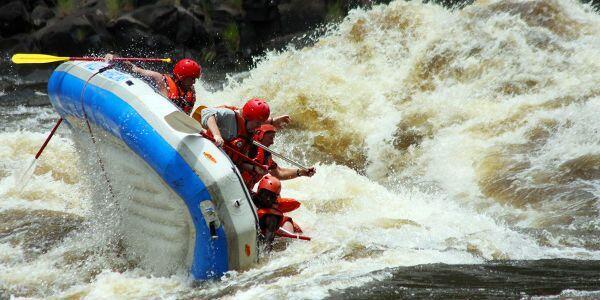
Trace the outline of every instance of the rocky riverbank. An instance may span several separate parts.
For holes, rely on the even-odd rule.
[[[229,0],[225,1],[197,0],[162,1],[124,0],[87,0],[83,1],[67,0],[9,0],[0,5],[0,51],[6,63],[11,55],[18,52],[43,53],[65,56],[101,55],[107,52],[114,52],[129,56],[165,56],[174,58],[191,57],[206,65],[230,68],[247,66],[253,57],[270,48],[278,48],[288,43],[293,37],[334,19],[342,17],[352,7],[358,5],[372,5],[371,1],[317,0],[313,1],[293,0]],[[29,73],[31,67],[20,68],[15,71]]]

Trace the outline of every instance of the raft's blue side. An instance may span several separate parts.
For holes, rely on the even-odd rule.
[[[160,136],[147,121],[138,114],[127,102],[105,89],[89,84],[75,76],[63,71],[54,71],[48,83],[48,91],[52,103],[54,107],[62,117],[73,116],[80,119],[84,118],[81,99],[82,91],[85,87],[84,96],[85,112],[90,123],[102,128],[124,142],[135,153],[150,165],[163,180],[185,201],[195,226],[196,236],[191,274],[197,279],[205,279],[221,275],[228,270],[227,238],[222,227],[218,228],[218,239],[212,239],[199,207],[199,200],[210,201],[211,197],[205,185],[184,160],[179,153]]]

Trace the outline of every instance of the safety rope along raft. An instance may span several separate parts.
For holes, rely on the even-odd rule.
[[[100,167],[103,175],[106,181],[108,186],[109,192],[114,199],[115,195],[109,178],[104,166],[104,164],[100,156],[98,148],[96,146],[96,139],[94,135],[86,113],[84,101],[83,97],[87,86],[90,80],[97,75],[103,72],[113,68],[114,66],[113,64],[109,64],[108,66],[101,68],[95,73],[90,76],[85,83],[81,93],[80,99],[81,101],[83,115],[93,144],[94,144],[94,148],[98,161]]]

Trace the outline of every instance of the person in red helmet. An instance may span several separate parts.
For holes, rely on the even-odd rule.
[[[289,217],[284,215],[284,212],[288,212],[294,210],[300,206],[299,202],[293,199],[285,198],[280,198],[281,184],[280,180],[271,175],[265,175],[260,181],[256,193],[253,194],[253,201],[257,208],[257,213],[259,217],[259,225],[261,229],[266,247],[267,252],[272,251],[272,242],[276,236],[309,240],[311,239],[300,235],[302,232],[301,228]]]
[[[167,74],[163,74],[164,82],[166,86],[167,98],[168,98],[186,113],[190,114],[194,106],[196,99],[195,90],[193,86],[195,82],[201,75],[201,68],[198,63],[190,59],[183,59],[176,64],[173,71],[173,78]]]
[[[193,60],[189,59],[183,59],[175,64],[173,71],[173,75],[165,74],[137,67],[130,62],[126,61],[121,63],[123,69],[140,75],[150,79],[161,94],[169,99],[180,109],[189,114],[192,112],[196,99],[195,90],[193,86],[196,80],[201,76],[202,70],[199,64]],[[109,53],[105,58],[110,61],[114,56]]]
[[[245,161],[241,162],[239,166],[243,180],[249,190],[251,190],[254,186],[264,175],[268,173],[280,180],[286,180],[304,176],[310,177],[314,175],[316,171],[314,167],[311,167],[307,170],[292,168],[284,168],[279,166],[273,161],[271,153],[250,143],[248,146],[248,156],[261,165],[265,166],[267,171]],[[256,129],[253,134],[252,139],[268,147],[273,144],[277,129],[273,125],[267,124],[263,124]]]
[[[218,147],[222,146],[226,141],[236,149],[245,154],[246,148],[251,137],[249,134],[262,124],[271,124],[276,127],[282,127],[290,123],[290,116],[285,115],[274,118],[270,118],[270,110],[269,106],[265,100],[258,98],[254,98],[247,101],[241,109],[231,106],[224,106],[212,108],[206,108],[201,111],[200,123],[207,130],[207,134],[213,137]]]

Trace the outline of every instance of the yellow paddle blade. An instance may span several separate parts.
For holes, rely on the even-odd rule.
[[[161,61],[165,62],[170,63],[172,62],[171,58],[163,58],[165,59],[161,59]]]
[[[19,53],[14,55],[13,55],[11,59],[13,63],[18,64],[27,64],[42,63],[46,63],[69,60],[69,57],[62,57],[43,54],[29,54]]]

